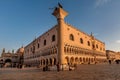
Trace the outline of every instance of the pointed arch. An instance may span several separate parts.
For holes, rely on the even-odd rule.
[[[82,38],[80,38],[80,43],[83,44],[84,43]]]
[[[72,41],[74,41],[74,37],[73,34],[70,34],[69,39]]]
[[[52,41],[53,43],[56,39],[56,36],[54,34],[52,37]]]
[[[88,43],[88,46],[90,46],[90,41],[86,42]]]

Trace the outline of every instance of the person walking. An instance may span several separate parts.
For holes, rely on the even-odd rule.
[[[109,64],[111,64],[111,60],[109,60]]]
[[[57,66],[57,70],[59,73],[60,69],[60,65],[58,61]]]

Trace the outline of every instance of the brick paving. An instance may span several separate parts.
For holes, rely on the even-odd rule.
[[[41,70],[37,68],[27,68],[21,69],[13,68],[15,69],[7,68],[0,69],[0,80],[120,80],[120,64],[110,64],[112,65],[106,64],[98,64],[96,65],[78,65],[76,70],[72,71],[59,71],[61,72],[53,71],[48,71],[44,72]]]

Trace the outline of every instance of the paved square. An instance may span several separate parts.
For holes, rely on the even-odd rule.
[[[73,71],[59,71],[61,72],[53,71],[48,71],[44,72],[39,69],[35,68],[30,68],[18,69],[14,69],[6,68],[0,69],[0,80],[120,80],[120,65],[114,64],[108,65],[110,64],[98,64],[94,65],[78,65],[77,69]]]

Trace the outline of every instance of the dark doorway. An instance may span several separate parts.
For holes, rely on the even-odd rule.
[[[4,67],[12,67],[12,63],[11,59],[7,59],[6,58]]]
[[[11,63],[12,62],[11,59],[7,59],[6,58],[5,63]]]

